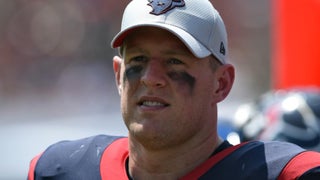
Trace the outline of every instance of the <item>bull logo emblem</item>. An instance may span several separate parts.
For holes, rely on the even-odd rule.
[[[185,4],[184,0],[147,0],[149,1],[148,5],[152,7],[154,9],[149,13],[156,15],[158,15],[163,14],[176,7],[181,7],[185,6]]]

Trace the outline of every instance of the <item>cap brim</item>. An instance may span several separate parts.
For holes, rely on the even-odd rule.
[[[208,56],[212,53],[196,39],[188,33],[185,31],[179,28],[172,25],[160,23],[151,23],[147,24],[138,24],[134,26],[130,26],[130,27],[123,30],[116,35],[113,39],[110,45],[114,48],[120,47],[123,43],[124,40],[128,34],[132,31],[137,28],[145,27],[149,26],[156,27],[166,30],[172,33],[180,39],[197,58],[203,58]]]

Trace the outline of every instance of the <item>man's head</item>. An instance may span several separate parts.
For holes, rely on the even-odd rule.
[[[117,83],[121,98],[121,107],[123,117],[131,137],[151,148],[162,148],[181,144],[192,139],[200,139],[212,135],[216,136],[216,104],[224,99],[231,89],[234,78],[234,69],[232,65],[224,63],[227,45],[225,31],[222,20],[216,11],[207,0],[163,1],[133,0],[126,8],[123,19],[121,32],[117,34],[112,43],[113,47],[121,47],[122,58],[115,56],[113,64]],[[159,8],[166,5],[170,8]]]
[[[227,49],[228,47],[226,30],[223,21],[218,12],[211,4],[209,0],[133,0],[127,7],[123,15],[121,30],[114,38],[111,44],[113,48],[121,47],[125,38],[129,34],[135,29],[147,26],[150,26],[164,29],[169,31],[179,38],[189,49],[196,57],[201,58],[211,55],[215,56],[223,65],[226,61]]]

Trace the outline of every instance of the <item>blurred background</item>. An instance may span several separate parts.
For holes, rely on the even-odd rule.
[[[0,179],[26,179],[29,162],[35,155],[41,152],[49,145],[57,141],[67,139],[75,139],[98,134],[126,135],[126,131],[121,119],[119,100],[115,85],[112,67],[112,57],[117,54],[116,50],[110,48],[110,41],[120,28],[121,14],[129,0],[4,0],[0,0],[0,139],[1,143],[0,154]],[[224,19],[229,35],[229,46],[230,50],[229,59],[237,68],[235,85],[230,95],[220,106],[220,116],[228,117],[234,113],[238,105],[256,98],[270,89],[270,2],[266,0],[236,0],[220,1],[212,1]]]

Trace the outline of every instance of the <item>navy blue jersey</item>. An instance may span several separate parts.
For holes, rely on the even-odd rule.
[[[320,153],[307,151],[293,144],[282,142],[268,142],[253,141],[234,146],[226,146],[227,141],[220,147],[220,151],[216,153],[206,161],[181,179],[185,180],[198,179],[204,180],[215,179],[223,180],[238,179],[248,180],[249,179],[269,180],[280,179],[284,180],[289,179],[320,179]],[[29,171],[29,180],[55,179],[64,180],[100,180],[125,180],[129,179],[127,174],[126,165],[128,158],[128,139],[123,137],[119,137],[101,135],[73,141],[63,141],[51,146],[37,157],[32,160]]]

